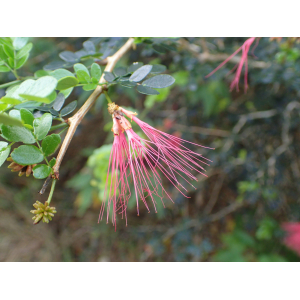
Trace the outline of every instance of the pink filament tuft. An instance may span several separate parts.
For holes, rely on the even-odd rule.
[[[205,170],[200,164],[208,165],[208,160],[200,154],[192,151],[182,144],[187,143],[209,149],[214,149],[192,143],[163,132],[156,129],[134,116],[130,116],[138,124],[147,136],[149,140],[143,139],[134,132],[133,129],[126,127],[127,141],[124,133],[115,136],[110,156],[105,189],[104,200],[100,211],[99,220],[102,219],[105,207],[106,199],[107,201],[107,222],[112,205],[112,222],[116,227],[116,214],[119,213],[125,216],[127,225],[127,217],[126,210],[131,193],[129,184],[132,183],[134,187],[138,216],[140,211],[139,203],[140,199],[150,213],[149,205],[152,204],[156,213],[156,203],[158,197],[164,205],[163,200],[164,194],[173,202],[172,198],[164,188],[160,174],[164,175],[182,195],[186,196],[182,189],[187,193],[187,189],[179,182],[182,180],[194,187],[189,180],[197,180],[196,176],[191,173],[195,171],[205,176]],[[119,132],[122,132],[123,117],[119,120],[115,119],[113,123],[119,122]]]
[[[245,64],[244,86],[244,90],[246,94],[246,92],[248,87],[248,62],[247,64],[248,57],[248,53],[250,49],[250,47],[256,38],[255,37],[251,37],[245,41],[243,45],[239,48],[223,62],[215,69],[210,73],[206,76],[205,75],[206,78],[210,76],[225,65],[229,60],[242,50],[242,55],[241,59],[239,63],[233,70],[237,67],[236,75],[235,76],[230,86],[230,87],[231,92],[235,86],[237,91],[239,91],[239,86],[238,86],[243,66]]]

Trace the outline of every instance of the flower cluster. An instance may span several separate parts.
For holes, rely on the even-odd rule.
[[[45,204],[40,203],[42,202],[36,201],[37,202],[32,205],[37,209],[29,211],[35,215],[32,219],[34,220],[34,225],[40,223],[38,222],[43,221],[43,223],[49,223],[56,212],[56,211],[55,207],[50,207],[47,201]]]
[[[205,170],[200,164],[208,165],[208,159],[184,146],[186,142],[201,147],[211,149],[213,148],[206,147],[191,143],[180,138],[163,132],[156,129],[136,117],[137,114],[120,107],[114,103],[108,103],[108,110],[113,119],[113,126],[114,140],[110,156],[103,204],[100,211],[99,219],[102,219],[105,208],[107,205],[107,222],[109,217],[110,209],[112,209],[112,222],[116,227],[116,214],[119,213],[125,217],[127,225],[126,207],[131,196],[130,185],[133,185],[137,208],[137,214],[139,215],[140,200],[149,212],[152,204],[156,213],[156,202],[158,198],[163,202],[164,195],[173,202],[171,197],[163,186],[161,175],[164,175],[174,186],[178,191],[186,197],[184,193],[188,191],[182,184],[184,181],[194,187],[188,180],[197,180],[194,171],[204,175]],[[132,128],[131,124],[127,118],[139,125],[142,130],[148,139],[141,138]]]
[[[24,166],[24,165],[17,164],[17,163],[13,161],[11,157],[7,158],[7,161],[12,161],[12,163],[7,167],[11,169],[11,172],[19,172],[19,174],[17,175],[21,176],[25,174],[26,174],[26,177],[28,177],[33,173],[33,169],[36,165],[36,164]]]

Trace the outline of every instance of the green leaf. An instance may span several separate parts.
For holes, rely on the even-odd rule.
[[[21,165],[30,165],[39,163],[43,161],[44,157],[42,153],[36,146],[32,145],[23,145],[13,150],[11,154],[13,161]]]
[[[57,80],[54,77],[50,76],[44,76],[35,81],[31,85],[26,91],[21,93],[19,90],[19,95],[24,98],[29,100],[33,100],[41,102],[42,102],[46,101],[43,99],[48,99],[49,101],[48,97],[55,89],[57,84]],[[34,96],[35,98],[31,97]]]
[[[13,98],[23,101],[25,99],[18,95],[21,94],[28,94],[28,93],[34,84],[35,82],[35,80],[30,79],[26,80],[19,85],[13,87],[8,90],[7,91],[6,97],[10,97]]]
[[[123,76],[127,74],[128,74],[127,69],[124,67],[119,67],[115,69],[113,70],[115,71],[113,71],[115,75],[116,76],[118,77]]]
[[[73,66],[76,73],[76,75],[78,71],[81,70],[88,74],[89,78],[90,76],[89,72],[86,66],[80,63],[78,63]]]
[[[81,57],[81,60],[84,60],[94,58],[101,58],[103,55],[103,53],[94,53],[96,54],[91,54],[85,55]]]
[[[29,57],[29,52],[28,54],[24,56],[19,60],[17,61],[16,65],[16,69],[19,69],[20,68],[25,64]]]
[[[61,139],[59,134],[53,134],[46,137],[45,138],[42,142],[42,148],[45,155],[48,156],[52,154],[56,151],[58,147],[61,142]]]
[[[70,51],[64,51],[60,53],[59,52],[59,57],[65,61],[73,63],[79,60],[75,54],[76,53],[74,53]]]
[[[77,105],[77,100],[73,101],[70,103],[65,107],[61,110],[61,115],[62,117],[67,115],[74,111],[76,109]]]
[[[150,72],[152,68],[152,65],[144,65],[138,69],[130,76],[129,81],[138,82],[144,79]]]
[[[4,61],[7,61],[8,57],[4,51],[3,45],[0,45],[0,59]]]
[[[28,100],[35,101],[48,104],[49,103],[51,103],[51,100],[47,98],[40,97],[32,95],[21,94],[19,95]]]
[[[33,176],[37,179],[44,179],[49,176],[51,172],[51,168],[48,166],[44,164],[40,164],[42,165],[38,165],[33,168]]]
[[[14,62],[15,64],[14,58],[10,57],[8,59],[8,63],[11,68],[13,69],[14,67]]]
[[[156,74],[164,72],[166,70],[166,66],[159,64],[155,64],[157,65],[153,65],[153,67],[150,73],[156,73]]]
[[[62,78],[71,76],[75,77],[74,74],[69,71],[65,69],[58,69],[56,70],[51,72],[50,75],[57,79],[58,80],[62,79]]]
[[[7,56],[13,59],[14,59],[14,53],[13,49],[5,45],[4,44],[3,49],[4,51]]]
[[[9,72],[10,70],[11,69],[5,66],[0,66],[0,72]]]
[[[20,111],[16,109],[12,109],[9,113],[9,116],[13,118],[17,119],[21,121],[21,118]]]
[[[49,164],[51,168],[55,165],[56,161],[56,158],[53,157],[49,162]]]
[[[70,95],[73,90],[73,87],[65,90],[61,90],[60,93],[62,93],[65,97],[65,99]]]
[[[20,100],[8,97],[4,97],[0,99],[1,101],[1,102],[9,104],[16,105],[22,103],[22,101],[20,101]]]
[[[102,73],[101,67],[97,64],[97,63],[93,63],[91,66],[91,76],[97,79],[98,83],[101,77]]]
[[[28,41],[28,37],[16,37],[13,42],[13,47],[14,45],[15,50],[19,50],[23,48],[26,44]]]
[[[52,115],[48,113],[45,113],[42,117],[35,119],[33,123],[34,131],[35,135],[38,140],[41,140],[45,138],[51,127],[52,123]]]
[[[51,73],[48,71],[43,70],[39,70],[34,73],[35,78],[38,78],[49,75]]]
[[[125,81],[121,81],[120,84],[125,87],[130,88],[131,88],[137,85],[135,82]]]
[[[51,102],[54,101],[56,99],[57,95],[56,91],[54,91],[47,97]]]
[[[61,68],[65,66],[65,62],[60,60],[61,61],[53,61],[43,67],[44,70],[49,71],[55,70]]]
[[[22,142],[27,144],[31,144],[35,143],[35,138],[32,132],[28,129],[27,128],[18,126],[2,125],[1,130],[2,128],[2,136],[7,140],[11,142]]]
[[[137,87],[137,91],[143,94],[150,95],[158,95],[159,93],[159,92],[149,87],[140,85]]]
[[[18,52],[16,56],[16,58],[17,60],[28,54],[31,50],[33,46],[33,44],[31,43],[29,43],[19,51]]]
[[[94,55],[96,51],[94,43],[90,41],[85,41],[83,44],[84,49],[88,52],[87,53],[92,55],[93,53]]]
[[[91,79],[88,73],[87,73],[83,70],[78,70],[76,73],[77,76],[80,83],[87,83],[91,82]]]
[[[19,120],[10,116],[8,116],[8,115],[4,113],[0,113],[0,124],[9,125],[19,126],[23,126],[23,123]]]
[[[128,72],[131,73],[135,71],[141,67],[142,65],[143,67],[143,63],[141,62],[136,62],[134,63],[130,66],[128,68]]]
[[[7,107],[9,105],[7,104],[1,104],[0,102],[0,112],[4,111]],[[0,123],[1,123],[1,122],[0,121]]]
[[[97,89],[95,88],[99,85],[95,84],[88,84],[83,86],[83,90],[87,91]]]
[[[9,155],[10,151],[11,148],[6,146],[8,146],[8,143],[6,142],[0,141],[0,166],[4,163],[6,159]]]
[[[143,85],[146,86],[153,88],[163,88],[167,87],[171,85],[175,82],[175,80],[172,76],[168,75],[158,75],[148,79],[143,82]]]
[[[114,74],[110,72],[106,72],[105,70],[104,75],[105,73],[104,78],[107,82],[112,82],[115,78]]]
[[[59,111],[60,111],[60,110],[64,104],[65,100],[65,96],[61,93],[59,93],[52,106],[54,110]]]
[[[33,126],[34,117],[32,113],[28,110],[24,108],[21,108],[20,111],[21,118],[24,123]]]
[[[0,44],[8,46],[11,48],[13,48],[12,41],[9,37],[4,37],[0,38]]]
[[[98,81],[99,82],[96,78],[92,77],[91,80],[92,78],[92,83],[98,85]]]
[[[75,86],[79,83],[78,79],[72,76],[68,76],[63,78],[58,81],[56,89],[57,88],[59,90],[65,90]]]

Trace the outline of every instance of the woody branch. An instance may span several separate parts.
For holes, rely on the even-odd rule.
[[[60,178],[59,177],[59,169],[64,156],[67,150],[77,128],[80,123],[86,114],[93,105],[98,97],[108,88],[104,85],[97,87],[94,91],[89,97],[84,104],[73,117],[69,118],[68,122],[69,124],[69,128],[62,145],[58,154],[55,166],[53,168],[56,179]],[[104,71],[111,72],[114,68],[116,64],[125,53],[132,47],[134,40],[133,38],[129,38],[127,42],[113,55],[107,58],[107,64]],[[104,72],[99,82],[102,84],[106,82],[104,78]]]

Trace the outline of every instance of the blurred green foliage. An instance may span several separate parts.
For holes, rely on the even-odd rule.
[[[20,178],[2,168],[0,172],[0,209],[4,212],[0,224],[0,260],[131,261],[299,261],[299,257],[281,243],[284,236],[280,226],[285,221],[300,221],[299,191],[300,165],[299,157],[300,143],[299,120],[300,46],[297,41],[285,38],[271,41],[267,38],[261,38],[253,53],[249,51],[249,87],[247,94],[243,94],[243,80],[239,81],[241,92],[229,92],[229,86],[234,74],[227,74],[236,64],[229,62],[208,79],[204,77],[222,62],[218,54],[230,55],[244,42],[246,38],[188,38],[169,40],[156,40],[151,44],[147,38],[137,38],[136,50],[132,50],[118,63],[117,67],[127,67],[136,62],[147,64],[163,64],[176,80],[174,85],[159,90],[159,95],[142,95],[132,89],[117,85],[108,90],[111,99],[121,105],[137,112],[144,121],[161,130],[198,144],[216,148],[214,151],[202,150],[203,155],[213,161],[207,169],[207,179],[201,177],[195,185],[196,190],[188,190],[189,199],[181,195],[167,181],[163,184],[174,200],[174,204],[167,200],[159,205],[157,214],[142,209],[137,218],[134,196],[130,201],[127,228],[124,220],[120,220],[116,230],[104,220],[97,224],[107,173],[107,169],[113,137],[111,133],[111,118],[107,113],[105,100],[101,95],[78,129],[64,160],[56,193],[52,200],[58,211],[51,224],[34,229],[28,224],[26,213],[36,199],[40,184],[30,179]],[[42,70],[44,65],[57,61],[61,51],[80,51],[87,38],[31,38],[33,47],[27,63],[20,69],[21,76]],[[104,57],[113,53],[125,42],[126,38],[91,38]],[[65,104],[77,99],[80,107],[91,92],[76,86]],[[15,80],[12,73],[0,73],[0,84]],[[23,252],[16,250],[10,256],[10,249],[22,242]],[[209,53],[211,59],[199,59],[199,54]],[[40,243],[33,243],[36,234],[40,237]],[[5,95],[0,89],[0,96]],[[91,61],[82,62],[88,65]]]

